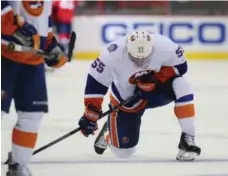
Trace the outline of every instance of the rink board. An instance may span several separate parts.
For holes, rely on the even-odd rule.
[[[118,38],[118,37],[126,35],[131,29],[144,28],[150,32],[159,33],[169,37],[175,42],[181,45],[185,50],[186,55],[188,59],[194,59],[199,60],[204,59],[208,60],[215,59],[228,59],[228,18],[224,16],[167,16],[169,17],[163,16],[133,15],[125,15],[121,16],[115,15],[106,15],[102,16],[96,15],[94,16],[76,16],[73,23],[73,28],[78,34],[75,52],[75,58],[80,59],[87,59],[96,58],[108,43]]]

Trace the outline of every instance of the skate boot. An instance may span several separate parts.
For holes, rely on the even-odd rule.
[[[6,176],[32,176],[32,175],[29,170],[26,166],[19,165],[18,163],[13,163],[12,160],[12,155],[10,152],[8,155],[8,162],[9,160],[8,166],[8,170],[6,174]]]
[[[179,151],[176,157],[177,160],[184,161],[192,161],[194,160],[196,156],[200,155],[201,151],[201,149],[197,146],[195,145],[194,136],[189,135],[183,132],[182,132],[180,140],[179,145],[178,144]]]
[[[103,154],[105,150],[106,150],[108,145],[105,139],[105,134],[108,130],[108,124],[106,121],[102,128],[96,139],[94,143],[94,149],[96,153],[101,155],[102,154]]]

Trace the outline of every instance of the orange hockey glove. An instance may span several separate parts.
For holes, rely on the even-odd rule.
[[[170,79],[176,76],[176,73],[173,67],[167,66],[163,66],[158,73],[155,73],[154,76],[159,82],[164,83]]]
[[[78,123],[80,128],[81,128],[81,132],[85,135],[83,136],[89,137],[87,136],[92,135],[96,134],[93,132],[96,131],[98,128],[97,120],[99,120],[101,118],[102,112],[101,110],[97,108],[90,104],[89,103],[86,107],[85,111],[83,115],[80,119]]]

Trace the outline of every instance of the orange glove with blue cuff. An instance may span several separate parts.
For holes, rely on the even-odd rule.
[[[78,123],[80,128],[81,128],[81,132],[85,135],[83,136],[89,137],[87,136],[92,135],[96,134],[94,133],[98,128],[98,126],[97,121],[101,118],[102,112],[101,110],[90,104],[89,103],[86,107],[85,111],[83,115],[80,119]]]

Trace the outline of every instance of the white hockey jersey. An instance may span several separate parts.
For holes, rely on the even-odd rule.
[[[2,41],[14,42],[17,43],[17,42],[12,36],[12,35],[15,31],[17,27],[14,20],[15,16],[15,15],[19,15],[23,17],[25,21],[34,26],[36,29],[40,37],[40,49],[45,49],[47,43],[47,39],[48,35],[52,32],[51,22],[52,2],[53,1],[27,1],[18,0],[14,1],[1,1],[1,21],[2,29],[1,33]],[[36,65],[43,61],[43,59],[39,56],[32,55],[31,53],[17,52],[13,52],[8,50],[6,46],[2,43],[2,53],[5,57],[15,61],[27,64]]]
[[[150,62],[141,67],[137,66],[131,59],[126,50],[127,36],[123,37],[115,41],[108,45],[104,52],[92,63],[91,68],[89,72],[85,93],[85,104],[89,102],[94,102],[93,104],[99,108],[103,100],[103,96],[107,93],[108,87],[112,86],[111,87],[111,91],[112,97],[116,102],[120,102],[127,99],[133,95],[135,89],[135,85],[130,83],[129,78],[133,75],[139,72],[146,70],[151,70],[156,72],[160,71],[161,67],[165,66],[169,66],[173,67],[177,75],[182,75],[183,71],[182,66],[186,64],[186,60],[182,48],[168,38],[162,35],[156,34],[151,34],[151,38],[153,42],[153,51],[148,60]],[[133,105],[130,109],[137,107],[140,103],[139,101],[137,104]],[[185,69],[184,73],[187,71]]]

